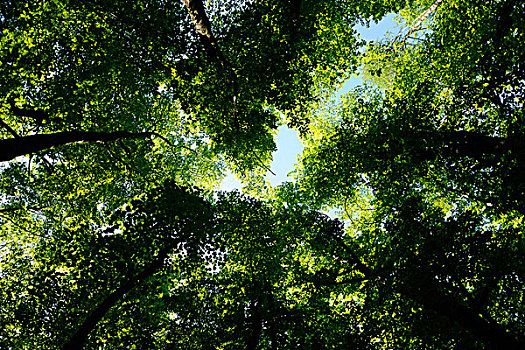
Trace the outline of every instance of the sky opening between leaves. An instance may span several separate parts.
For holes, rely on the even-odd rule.
[[[273,154],[273,159],[271,165],[271,170],[276,174],[274,175],[268,171],[266,175],[266,180],[273,186],[277,186],[284,182],[293,180],[289,175],[293,170],[297,162],[297,158],[302,152],[304,147],[301,142],[297,131],[292,129],[285,125],[278,128],[276,139],[277,150]],[[396,23],[394,20],[396,14],[389,14],[376,24],[372,24],[368,27],[360,25],[355,27],[363,40],[370,41],[377,41],[384,37],[387,32],[395,32]],[[220,190],[227,190],[240,189],[242,186],[240,182],[233,174],[229,173],[220,186]],[[345,94],[352,88],[362,83],[362,78],[358,75],[354,75],[348,81],[344,83],[343,88],[336,94],[339,96]]]

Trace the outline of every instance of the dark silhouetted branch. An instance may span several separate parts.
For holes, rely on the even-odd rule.
[[[136,286],[151,276],[164,266],[164,262],[171,249],[171,247],[160,252],[156,259],[141,272],[137,275],[121,284],[121,286],[111,293],[93,310],[70,338],[67,343],[62,346],[61,350],[77,350],[83,348],[91,331],[95,328],[98,323],[113,306],[127,293]]]
[[[147,132],[134,133],[125,131],[111,132],[95,132],[73,131],[68,131],[49,134],[41,134],[25,136],[13,139],[6,139],[0,140],[0,162],[9,161],[19,156],[31,154],[54,147],[77,143],[94,143],[98,142],[102,143],[124,139],[130,139],[145,138],[153,136],[153,133]]]

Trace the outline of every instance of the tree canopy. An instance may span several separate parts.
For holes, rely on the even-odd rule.
[[[385,1],[253,0],[227,2],[194,0],[42,1],[4,1],[0,5],[0,349],[525,349],[525,152],[525,4],[510,0]],[[299,131],[305,148],[292,180],[272,189],[263,179],[271,161],[277,127],[284,124]],[[355,29],[358,24],[369,25],[394,12],[400,27],[381,40],[365,42]],[[244,191],[219,191],[219,185],[229,170],[243,180]],[[340,95],[339,89],[353,74],[362,78],[362,84]]]

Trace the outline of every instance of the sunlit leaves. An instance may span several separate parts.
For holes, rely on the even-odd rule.
[[[70,130],[148,132],[151,137],[95,144],[75,143],[49,149],[8,162],[1,166],[0,340],[10,348],[59,348],[69,341],[83,348],[347,348],[368,349],[517,348],[523,333],[524,176],[523,155],[523,6],[510,1],[377,1],[373,2],[273,1],[210,2],[205,4],[223,58],[217,59],[200,39],[181,1],[119,1],[113,3],[68,1],[7,2],[1,4],[0,69],[0,135],[5,138]],[[301,130],[306,146],[296,180],[266,193],[261,181],[274,149],[275,130],[283,121]],[[373,21],[397,9],[408,33],[371,44],[362,52],[353,25]],[[211,192],[227,168],[252,181],[246,191],[266,199],[257,199],[244,194]],[[368,82],[330,105],[324,102],[360,64]],[[318,208],[340,217],[347,225],[318,212]]]

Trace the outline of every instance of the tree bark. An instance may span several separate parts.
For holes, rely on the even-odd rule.
[[[237,76],[232,64],[227,60],[219,46],[215,37],[212,32],[211,24],[205,10],[202,0],[183,0],[183,2],[188,11],[197,31],[198,32],[207,52],[210,57],[218,62],[224,68],[229,70],[233,93],[232,99],[234,104],[236,104],[238,95],[239,87]]]
[[[248,321],[248,325],[250,326],[250,334],[246,342],[245,350],[255,350],[259,343],[262,332],[262,323],[263,321],[259,310],[260,306],[260,297],[258,300],[253,303],[250,308],[251,314]]]
[[[79,350],[83,348],[91,331],[95,328],[98,323],[113,306],[127,293],[136,286],[151,276],[156,272],[164,265],[164,261],[171,250],[170,248],[160,252],[156,260],[155,260],[141,272],[133,278],[130,279],[122,283],[121,286],[107,296],[88,316],[66,343],[62,346],[61,350]]]
[[[10,139],[6,139],[0,140],[0,162],[8,161],[20,156],[35,153],[47,149],[74,143],[97,142],[106,142],[115,141],[123,139],[131,139],[152,137],[154,133],[147,132],[135,133],[125,131],[111,132],[110,133],[102,132],[68,131],[70,132],[61,132],[50,134],[40,134],[21,137]]]
[[[188,11],[197,31],[200,35],[201,39],[203,42],[207,51],[210,56],[216,59],[222,64],[228,63],[224,56],[217,43],[216,39],[212,33],[211,24],[205,10],[202,0],[183,0],[184,4]]]

